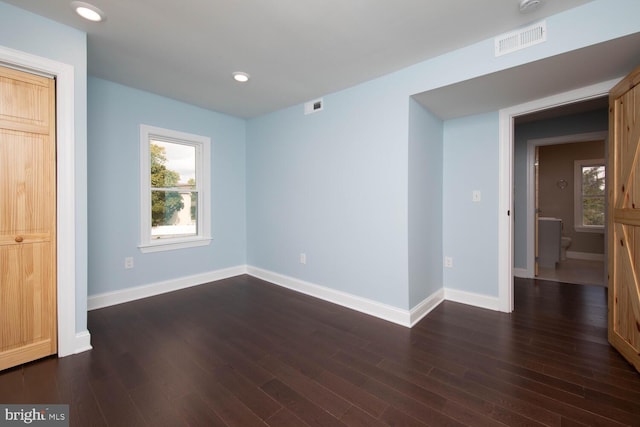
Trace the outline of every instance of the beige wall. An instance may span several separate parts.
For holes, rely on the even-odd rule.
[[[605,159],[604,141],[587,142],[544,146],[539,146],[539,200],[540,216],[559,218],[563,220],[563,235],[571,237],[572,241],[569,251],[578,252],[604,254],[604,234],[600,233],[576,232],[574,228],[574,160]],[[564,189],[559,188],[557,184],[560,179],[566,180],[568,184]]]

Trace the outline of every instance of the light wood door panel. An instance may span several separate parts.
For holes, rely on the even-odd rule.
[[[55,82],[51,79],[0,67],[0,370],[55,353],[57,349],[56,250],[56,194],[55,143]]]
[[[609,229],[608,254],[609,316],[608,333],[610,343],[640,372],[640,84],[640,68],[638,68],[612,89],[610,96],[610,135],[608,171],[612,171],[609,189]]]
[[[48,134],[55,116],[51,114],[50,108],[51,106],[48,79],[15,70],[2,67],[0,75],[0,129],[13,129],[37,133]]]

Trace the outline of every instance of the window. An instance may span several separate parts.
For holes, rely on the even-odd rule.
[[[574,188],[575,194],[574,200],[575,228],[577,231],[598,232],[604,232],[605,218],[605,179],[606,173],[604,159],[597,159],[595,160],[576,160],[574,164],[575,178],[574,180],[575,184]]]
[[[211,242],[210,223],[210,196],[209,192],[210,174],[210,138],[144,125],[140,125],[141,149],[141,243],[140,248],[142,252],[152,252],[207,245]]]

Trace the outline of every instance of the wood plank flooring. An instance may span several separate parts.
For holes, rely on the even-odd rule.
[[[88,312],[94,350],[62,359],[49,358],[0,373],[0,403],[69,403],[72,426],[82,426],[446,426],[616,426],[627,425],[640,426],[640,375],[608,345],[606,337],[606,288],[515,279],[516,310],[509,315],[445,301],[411,330],[272,285],[246,275],[143,300]]]

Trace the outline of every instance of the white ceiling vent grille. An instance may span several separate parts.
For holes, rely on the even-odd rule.
[[[546,29],[546,21],[542,21],[527,27],[514,31],[500,35],[495,38],[495,57],[500,56],[538,44],[546,41],[547,30]]]
[[[323,110],[323,100],[324,99],[321,98],[308,102],[304,104],[304,113],[305,115],[321,111]]]

